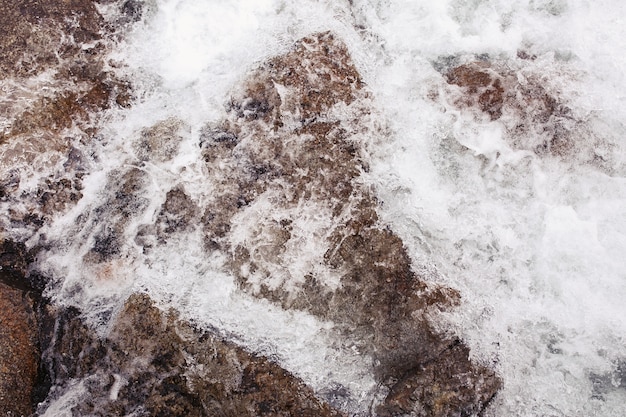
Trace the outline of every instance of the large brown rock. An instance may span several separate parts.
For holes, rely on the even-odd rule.
[[[38,334],[32,300],[22,291],[8,286],[0,281],[0,415],[29,416],[34,409],[33,398],[36,388],[39,365]]]
[[[331,33],[326,32],[303,38],[287,53],[269,60],[253,70],[244,85],[233,92],[226,118],[221,124],[207,127],[201,141],[205,161],[215,190],[204,210],[203,221],[208,249],[225,251],[231,255],[227,266],[237,278],[241,289],[255,296],[268,299],[287,309],[300,309],[335,323],[336,328],[361,352],[373,356],[377,378],[392,392],[378,408],[380,415],[424,415],[420,409],[433,416],[477,414],[499,389],[500,381],[491,370],[471,362],[462,342],[436,331],[429,318],[431,309],[444,309],[459,302],[459,294],[454,289],[428,284],[428,277],[417,276],[411,267],[411,261],[400,239],[377,217],[378,202],[361,174],[367,172],[368,144],[384,139],[384,126],[377,125],[371,96],[351,61],[346,46]],[[485,78],[476,82],[493,92],[482,93],[480,101],[497,116],[499,84]],[[447,371],[429,379],[423,372],[441,366]],[[421,393],[403,395],[409,385]]]
[[[478,62],[476,63],[462,65],[451,69],[446,75],[446,79],[448,83],[456,85],[466,89],[467,95],[463,104],[468,105],[477,105],[481,110],[489,115],[492,121],[500,118],[502,114],[502,108],[504,101],[504,88],[502,84],[501,76],[489,68],[489,66],[483,63]]]
[[[351,61],[346,46],[329,32],[303,38],[287,53],[262,63],[233,94],[223,122],[205,127],[200,145],[212,193],[196,202],[181,183],[172,187],[152,223],[141,226],[136,236],[129,236],[129,223],[150,207],[144,194],[150,180],[142,168],[122,168],[109,174],[108,198],[89,216],[81,216],[82,238],[93,244],[82,260],[90,264],[106,263],[122,256],[129,237],[148,251],[175,233],[183,233],[201,224],[208,251],[221,251],[241,290],[285,308],[305,311],[336,324],[338,333],[375,362],[372,372],[389,393],[375,409],[379,415],[468,415],[480,413],[499,388],[500,381],[490,369],[471,362],[463,342],[435,330],[430,311],[449,308],[460,301],[457,291],[428,283],[428,277],[416,275],[401,240],[377,216],[377,199],[361,174],[368,171],[368,144],[384,139],[385,129],[373,114],[372,98]],[[97,333],[84,322],[80,310],[51,305],[41,308],[42,350],[53,388],[39,410],[74,397],[68,407],[73,415],[209,415],[328,416],[341,414],[316,397],[304,383],[266,358],[258,357],[208,331],[201,331],[154,306],[147,296],[134,294],[112,319],[104,332]],[[103,20],[91,1],[23,1],[11,4],[22,14],[9,11],[7,2],[0,3],[0,11],[8,11],[0,52],[6,51],[0,66],[2,76],[29,77],[54,66],[53,93],[43,93],[26,108],[11,108],[11,124],[0,133],[0,204],[7,209],[0,219],[0,229],[36,229],[59,212],[66,211],[82,197],[82,175],[87,169],[83,153],[97,132],[97,112],[113,105],[129,105],[128,86],[104,70]],[[18,303],[13,288],[6,287],[6,340],[23,350],[7,350],[8,374],[20,376],[7,390],[22,387],[22,398],[30,397],[36,373],[36,339],[27,297]],[[188,127],[173,118],[143,131],[134,149],[139,162],[164,163],[177,148],[178,134]],[[133,21],[140,12],[139,3],[125,2],[122,11]],[[36,190],[19,187],[34,175],[43,175]],[[70,33],[76,44],[63,44],[59,33]],[[27,414],[32,405],[25,400],[14,409]],[[481,100],[491,107],[499,100],[489,96]]]
[[[460,295],[453,289],[430,284],[428,277],[416,275],[402,242],[377,216],[378,201],[361,174],[368,171],[368,144],[383,139],[386,129],[377,122],[371,96],[352,63],[345,46],[331,33],[320,33],[300,40],[289,53],[271,59],[252,71],[245,82],[234,90],[223,122],[206,126],[199,140],[207,172],[206,181],[211,193],[196,202],[181,183],[168,191],[153,223],[140,226],[134,239],[147,253],[175,233],[185,232],[200,223],[204,231],[207,251],[219,251],[227,255],[226,267],[235,276],[240,289],[256,297],[267,299],[286,309],[302,310],[334,323],[338,333],[363,354],[369,355],[375,364],[372,370],[390,395],[376,408],[381,415],[421,415],[423,409],[435,416],[478,414],[496,393],[501,383],[492,370],[470,362],[467,348],[457,338],[436,331],[430,312],[458,304]],[[110,174],[110,198],[102,204],[100,214],[107,218],[107,224],[95,225],[95,243],[84,260],[91,262],[108,262],[120,256],[130,218],[145,209],[146,173],[135,168]],[[163,150],[172,146],[182,123],[169,119],[144,131],[136,149],[138,159],[155,163],[163,162]],[[220,407],[235,407],[240,398],[217,395],[211,400]],[[432,376],[432,370],[440,367],[448,371]],[[264,385],[272,381],[263,377]]]
[[[209,332],[197,330],[188,323],[179,319],[174,311],[164,311],[156,307],[146,294],[134,294],[127,301],[119,313],[113,318],[110,330],[105,337],[98,335],[82,322],[80,312],[74,309],[60,309],[49,306],[47,317],[54,325],[49,326],[51,333],[45,336],[50,344],[45,356],[55,387],[48,401],[40,406],[40,412],[75,388],[77,381],[82,388],[79,400],[69,405],[72,415],[198,416],[340,416],[341,414],[316,398],[311,390],[295,377],[267,359],[249,353]]]
[[[22,415],[26,416],[31,414],[34,408],[34,401],[37,391],[39,364],[38,328],[34,307],[34,301],[26,290],[28,286],[25,276],[28,268],[28,257],[24,246],[8,240],[0,240],[0,415]]]

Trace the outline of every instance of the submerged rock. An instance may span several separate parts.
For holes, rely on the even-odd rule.
[[[477,59],[458,65],[455,58],[450,58],[434,65],[442,72],[446,83],[453,87],[446,88],[444,100],[465,112],[473,113],[479,120],[486,117],[488,121],[497,123],[503,127],[503,137],[513,149],[532,152],[539,157],[549,156],[592,164],[602,169],[611,169],[610,149],[603,139],[594,134],[590,126],[588,115],[576,115],[560,92],[558,87],[550,86],[550,79],[540,72],[542,67],[533,67],[532,61],[537,58],[520,51],[517,62],[504,62],[497,60]]]
[[[136,153],[139,160],[144,161],[150,160],[156,162],[165,162],[172,158],[177,152],[180,142],[182,138],[181,131],[190,130],[182,121],[172,118],[170,118],[142,131],[140,140],[136,145]]]
[[[3,93],[0,104],[4,118],[0,123],[0,208],[0,230],[11,230],[12,236],[24,241],[53,217],[70,209],[82,196],[81,178],[87,168],[79,150],[87,151],[97,135],[99,113],[113,106],[128,106],[131,100],[129,83],[118,78],[111,70],[106,58],[112,38],[124,29],[124,25],[113,26],[99,13],[98,2],[91,0],[60,0],[44,1],[20,0],[16,1],[0,1],[0,83]]]

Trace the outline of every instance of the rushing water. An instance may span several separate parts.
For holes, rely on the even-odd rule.
[[[382,124],[388,126],[388,136],[372,150],[368,178],[383,203],[382,216],[404,240],[416,267],[438,272],[434,279],[460,290],[463,301],[458,308],[442,315],[442,322],[467,341],[476,360],[496,368],[505,385],[486,413],[491,416],[623,416],[626,412],[626,157],[624,141],[626,113],[625,5],[618,1],[556,0],[452,0],[435,2],[400,0],[300,1],[282,0],[155,0],[147,3],[144,19],[110,55],[117,68],[133,80],[140,99],[131,109],[111,110],[84,186],[84,196],[77,206],[45,230],[51,240],[69,236],[63,250],[46,259],[46,269],[62,279],[54,292],[59,301],[87,307],[95,323],[105,323],[113,302],[136,289],[145,290],[165,305],[173,305],[189,318],[217,329],[253,350],[270,356],[319,391],[339,382],[354,394],[348,409],[365,409],[375,383],[368,370],[368,360],[349,347],[336,347],[331,324],[300,312],[289,312],[239,293],[232,277],[221,270],[220,254],[207,258],[199,230],[179,235],[144,255],[128,241],[118,262],[104,269],[81,262],[94,238],[84,214],[103,215],[98,202],[105,200],[116,170],[132,165],[141,130],[167,118],[179,120],[181,142],[176,157],[142,167],[149,175],[143,216],[126,225],[126,236],[135,236],[140,225],[154,215],[168,190],[179,182],[197,202],[211,194],[197,149],[201,127],[222,118],[230,90],[257,62],[286,50],[298,39],[315,31],[332,30],[345,42],[374,99]],[[537,140],[551,121],[520,120],[538,104],[529,100],[522,112],[509,111],[496,121],[454,101],[459,89],[446,83],[441,72],[450,66],[478,59],[489,61],[516,80],[531,80],[569,109],[567,120],[568,153],[538,152]],[[537,122],[517,131],[516,124]]]

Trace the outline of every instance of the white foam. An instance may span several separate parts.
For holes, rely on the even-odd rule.
[[[173,162],[152,168],[155,199],[143,215],[153,217],[167,187],[181,182],[199,203],[210,194],[196,147],[200,126],[221,119],[228,92],[258,60],[285,50],[298,38],[317,30],[334,30],[346,43],[392,129],[387,141],[370,150],[372,172],[368,175],[384,203],[383,216],[403,238],[416,264],[440,271],[428,277],[461,290],[463,305],[442,317],[470,344],[475,359],[496,367],[505,384],[487,415],[530,416],[625,416],[624,388],[608,387],[603,395],[594,394],[591,375],[612,375],[617,361],[626,359],[626,275],[626,249],[624,133],[626,61],[621,52],[625,47],[624,6],[618,2],[504,0],[427,2],[394,0],[312,1],[223,1],[158,0],[145,25],[135,30],[115,54],[144,94],[132,109],[111,115],[101,159],[105,172],[132,161],[129,142],[145,127],[175,115],[192,127]],[[128,281],[107,286],[90,280],[91,272],[75,261],[83,256],[79,245],[49,261],[68,284],[86,283],[86,292],[63,291],[69,301],[104,309],[112,290],[142,289],[199,323],[216,327],[250,348],[268,354],[320,391],[336,381],[352,389],[356,410],[372,397],[373,379],[365,371],[369,360],[338,344],[330,324],[301,313],[289,312],[238,293],[232,277],[223,274],[219,257],[206,259],[200,237],[192,233],[172,239],[146,256],[130,245],[121,270],[128,271]],[[431,62],[450,55],[484,55],[512,61],[519,48],[537,56],[524,70],[546,78],[550,91],[558,92],[588,127],[575,140],[602,148],[609,168],[605,169],[513,148],[500,121],[479,120],[436,97],[445,93],[444,81]],[[85,192],[87,201],[54,226],[59,236],[66,232],[63,226],[98,199],[98,192]],[[107,178],[93,174],[85,183],[101,191]]]
[[[579,115],[591,110],[602,122],[589,121],[598,128],[591,137],[582,131],[576,141],[591,141],[600,137],[614,149],[610,154],[617,172],[623,173],[622,126],[614,122],[620,118],[597,107],[604,96],[612,111],[623,115],[623,88],[617,88],[626,63],[618,56],[605,54],[623,43],[623,29],[613,17],[622,15],[623,7],[614,3],[597,7],[585,2],[504,3],[494,2],[449,2],[447,11],[459,22],[458,27],[433,7],[431,18],[441,23],[432,34],[420,30],[420,36],[392,36],[387,48],[393,61],[372,83],[396,130],[396,148],[387,150],[386,162],[377,166],[387,219],[393,223],[418,261],[430,256],[443,274],[439,279],[462,290],[464,301],[460,309],[447,316],[470,344],[477,359],[494,364],[504,379],[504,387],[490,410],[490,415],[624,415],[626,407],[615,398],[623,398],[623,387],[606,395],[604,400],[594,399],[590,375],[613,372],[616,362],[626,355],[623,342],[626,283],[624,272],[624,219],[616,216],[618,207],[624,208],[623,177],[609,176],[586,165],[554,158],[541,159],[531,153],[510,149],[498,123],[478,121],[449,107],[444,115],[438,101],[429,103],[428,93],[440,91],[441,81],[425,61],[445,54],[487,53],[514,58],[517,48],[529,48],[535,53],[543,53],[542,71],[558,79],[548,81],[573,102]],[[404,35],[407,17],[390,13],[380,24]],[[498,34],[489,22],[506,18],[509,26]],[[620,134],[602,127],[605,123],[620,130]],[[392,188],[388,181],[401,183]],[[371,26],[378,27],[377,16]]]
[[[356,402],[359,397],[369,398],[377,387],[370,370],[372,359],[342,343],[333,330],[333,323],[322,321],[304,312],[283,310],[267,301],[257,299],[238,291],[232,275],[224,273],[222,254],[214,254],[208,257],[203,248],[203,237],[200,231],[171,238],[166,245],[153,249],[137,272],[140,278],[135,284],[135,289],[148,292],[163,304],[176,306],[183,316],[202,326],[208,326],[219,331],[230,340],[234,340],[253,352],[261,354],[279,363],[306,381],[315,390],[319,392],[334,384],[340,384],[351,392],[352,400],[350,404],[353,410],[365,409],[366,404]]]
[[[64,394],[58,398],[51,401],[42,417],[69,417],[74,415],[72,410],[81,402],[87,393],[87,389],[85,386],[85,381],[71,381]]]

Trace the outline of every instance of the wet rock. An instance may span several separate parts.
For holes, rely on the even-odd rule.
[[[39,380],[39,359],[38,328],[34,308],[34,302],[29,292],[31,287],[27,277],[30,259],[24,244],[2,239],[0,243],[0,415],[29,415],[33,412],[35,398],[38,392],[36,386]]]
[[[168,235],[188,229],[192,221],[197,217],[199,210],[193,201],[185,192],[183,187],[179,186],[167,192],[166,199],[158,215],[157,224],[160,230],[160,236],[163,238]]]
[[[461,344],[455,344],[432,361],[422,364],[418,368],[410,370],[397,382],[393,386],[383,405],[379,406],[377,410],[378,415],[382,417],[391,416],[409,416],[432,417],[457,416],[471,416],[480,414],[485,404],[491,400],[494,394],[499,388],[499,383],[493,374],[470,366],[468,360],[469,350]]]
[[[428,283],[428,277],[416,275],[401,240],[377,217],[377,200],[361,174],[367,171],[368,143],[380,139],[386,132],[372,116],[371,96],[352,63],[345,45],[328,32],[301,39],[290,52],[261,64],[232,96],[223,122],[205,127],[199,141],[210,192],[197,202],[182,186],[157,191],[165,194],[161,206],[152,207],[145,195],[153,181],[149,163],[163,164],[170,161],[188,127],[177,120],[167,120],[143,131],[134,150],[140,165],[110,171],[100,204],[77,218],[71,235],[84,249],[84,264],[107,279],[123,273],[114,263],[130,251],[133,241],[147,250],[199,225],[205,234],[207,251],[221,251],[241,290],[287,309],[303,310],[336,324],[336,331],[374,361],[372,372],[390,394],[378,406],[379,413],[421,415],[423,409],[441,413],[479,413],[501,384],[491,370],[471,362],[462,342],[436,331],[429,312],[453,306],[460,299],[457,291]],[[209,331],[201,331],[154,306],[147,296],[134,294],[119,311],[102,313],[102,325],[96,332],[77,309],[49,304],[40,308],[42,350],[52,388],[37,413],[63,408],[73,415],[269,415],[331,416],[341,414],[316,397],[310,388],[269,359],[252,354]],[[40,151],[54,148],[57,159],[47,157],[48,180],[39,181],[36,203],[24,209],[20,221],[35,228],[80,199],[85,160],[77,151],[76,138],[65,136],[69,129],[83,129],[81,150],[96,136],[97,120],[93,113],[120,102],[115,78],[101,72],[99,58],[71,57],[75,47],[63,52],[71,64],[57,72],[80,87],[44,97],[16,116],[0,148],[3,160],[19,153],[22,162],[15,179],[1,183],[7,207],[27,195],[19,188]],[[136,228],[136,220],[154,208],[153,222]],[[327,394],[338,404],[344,395],[340,388]],[[14,228],[20,218],[19,207],[11,215]],[[58,166],[74,171],[60,175]],[[433,374],[440,366],[447,372]],[[26,156],[24,143],[31,147]]]
[[[6,239],[0,238],[0,282],[16,289],[26,292],[35,299],[39,299],[45,287],[46,282],[45,278],[40,275],[35,271],[32,271],[31,265],[37,256],[33,253],[37,250],[28,250],[24,243]]]
[[[200,143],[214,192],[204,210],[203,222],[208,249],[225,251],[231,255],[227,266],[237,278],[239,287],[250,294],[270,300],[286,309],[303,310],[334,323],[337,330],[363,353],[374,358],[376,377],[392,391],[380,413],[394,413],[394,392],[407,391],[393,382],[410,378],[423,395],[409,395],[404,401],[405,415],[421,415],[419,409],[422,405],[440,413],[478,413],[499,389],[500,382],[493,372],[469,360],[466,347],[455,338],[436,332],[429,318],[431,309],[444,309],[458,303],[459,295],[455,290],[429,284],[427,278],[416,275],[402,241],[380,221],[376,212],[378,203],[372,192],[363,182],[360,175],[367,170],[367,143],[384,135],[384,128],[371,123],[371,97],[353,65],[346,48],[332,33],[314,34],[299,41],[291,51],[262,64],[252,72],[242,87],[235,90],[227,108],[227,117],[220,125],[207,127]],[[502,86],[487,76],[460,72],[457,76],[458,82],[473,82],[481,104],[496,117],[502,100]],[[417,369],[430,369],[428,364],[439,364],[449,370],[436,381],[410,373]]]
[[[39,363],[38,335],[32,299],[23,291],[8,286],[0,281],[0,415],[30,415],[34,408],[34,398],[38,379]]]
[[[11,170],[6,177],[0,180],[0,201],[6,199],[14,192],[19,188],[20,178],[18,170]]]
[[[66,211],[82,198],[82,184],[81,179],[82,175],[78,175],[72,179],[66,178],[62,178],[53,183],[50,179],[46,179],[45,185],[37,190],[39,201],[41,205],[41,209],[44,214],[51,215],[55,213],[62,213]]]
[[[95,208],[89,217],[88,224],[84,225],[82,238],[91,246],[84,259],[87,263],[100,263],[112,260],[122,253],[125,242],[129,241],[129,236],[128,226],[135,216],[140,214],[145,210],[149,203],[148,199],[141,194],[149,180],[145,171],[137,168],[131,168],[127,170],[115,170],[110,173],[107,188],[108,194],[103,195],[102,204]]]
[[[156,307],[147,295],[135,294],[130,297],[111,323],[110,330],[104,337],[98,335],[82,322],[80,312],[74,309],[58,310],[49,306],[48,319],[53,321],[48,338],[50,345],[45,355],[55,387],[47,401],[38,408],[42,414],[49,406],[66,406],[71,415],[204,416],[339,416],[340,414],[318,400],[302,382],[265,358],[255,356],[209,332],[198,330],[184,321],[179,320],[174,312],[165,312]],[[71,397],[73,392],[77,401],[62,405],[65,398]]]
[[[85,164],[63,163],[76,156],[76,148],[87,148],[96,135],[99,113],[113,106],[128,106],[131,100],[130,85],[111,72],[106,62],[107,48],[113,38],[124,30],[124,25],[111,26],[101,15],[94,0],[57,0],[51,1],[21,0],[8,2],[0,0],[0,82],[3,92],[2,106],[5,119],[0,127],[0,203],[5,203],[10,216],[0,216],[0,229],[12,232],[14,236],[24,240],[55,214],[67,211],[81,198],[79,173],[84,171]],[[45,71],[47,75],[43,77],[38,76]],[[32,184],[40,184],[35,190]],[[18,181],[4,181],[12,178]]]
[[[29,258],[26,246],[22,243],[0,238],[0,282],[20,289],[29,290],[25,277],[28,272],[29,262]]]
[[[471,64],[463,65],[454,68],[445,75],[448,83],[457,85],[466,89],[468,98],[467,105],[477,105],[484,112],[488,114],[493,121],[500,118],[502,114],[502,107],[504,100],[504,90],[501,79],[497,73],[492,73],[488,65],[481,63],[475,63]]]
[[[592,384],[592,398],[602,400],[604,400],[606,395],[619,390],[626,390],[626,359],[621,358],[615,361],[614,368],[611,372],[603,373],[597,373],[593,372],[589,374],[589,379]]]
[[[455,63],[451,65],[437,64],[447,83],[459,88],[449,90],[446,99],[462,110],[475,111],[478,118],[487,115],[490,121],[496,121],[505,127],[505,138],[513,148],[530,151],[539,156],[552,156],[560,158],[576,159],[586,163],[601,165],[603,144],[600,138],[595,138],[585,120],[577,117],[557,91],[550,87],[545,77],[523,68],[527,61],[533,61],[533,57],[521,52],[518,55],[520,62],[518,69],[510,68],[514,64],[485,59],[472,61],[459,65]]]
[[[74,123],[80,119],[87,120],[90,111],[108,108],[108,104],[111,87],[104,84],[96,84],[87,91],[82,92],[70,91],[61,92],[52,97],[45,97],[30,110],[26,111],[17,118],[12,126],[11,135],[19,135],[35,131],[39,129],[45,129],[57,133],[62,130],[70,128]]]
[[[135,242],[143,247],[145,253],[157,245],[166,243],[174,234],[191,230],[199,220],[200,209],[196,204],[186,193],[183,186],[178,186],[167,192],[165,201],[158,212],[156,220],[154,224],[149,224],[141,225],[135,238]]]
[[[40,71],[53,64],[57,63],[59,55],[63,56],[72,45],[64,42],[63,33],[70,35],[79,42],[87,42],[99,39],[103,21],[96,8],[95,2],[91,0],[72,0],[68,1],[60,0],[46,1],[30,0],[0,1],[0,71],[0,79],[6,74],[32,74]],[[71,16],[73,21],[65,20]]]
[[[130,19],[130,20],[135,22],[141,20],[143,14],[144,8],[144,2],[139,0],[128,0],[123,3],[121,7],[122,13]]]
[[[182,133],[191,129],[182,122],[182,121],[172,118],[158,123],[151,127],[143,130],[141,133],[141,138],[138,142],[135,148],[137,156],[141,161],[166,162],[176,155],[182,137]]]

